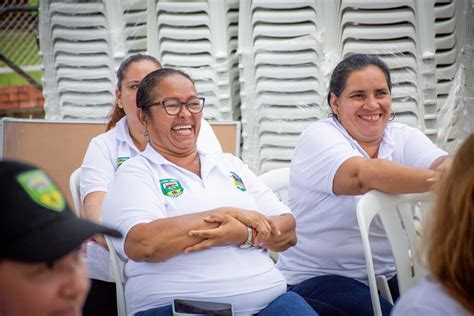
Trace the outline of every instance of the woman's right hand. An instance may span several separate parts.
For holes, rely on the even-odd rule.
[[[242,223],[246,226],[253,228],[257,233],[253,241],[254,245],[259,245],[263,243],[269,239],[272,234],[278,237],[281,233],[276,225],[270,218],[265,216],[258,212],[254,211],[235,208],[225,208],[225,213],[233,217]]]

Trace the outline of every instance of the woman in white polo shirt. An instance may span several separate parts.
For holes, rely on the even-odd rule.
[[[354,54],[341,61],[334,70],[330,82],[328,101],[333,112],[332,117],[314,123],[302,133],[297,143],[290,170],[289,195],[289,205],[296,216],[298,244],[280,255],[276,266],[283,272],[291,289],[311,301],[316,310],[322,315],[369,315],[373,314],[369,289],[366,284],[367,274],[361,238],[356,217],[356,205],[361,195],[372,189],[394,194],[430,191],[436,169],[442,169],[450,160],[445,152],[438,148],[418,129],[399,123],[389,122],[392,112],[390,72],[386,64],[376,57],[364,54]],[[375,223],[371,229],[370,235],[376,275],[386,275],[394,297],[398,297],[398,291],[394,261],[387,238],[380,223]],[[382,308],[384,315],[388,315],[393,305],[382,298]]]
[[[143,127],[137,119],[136,92],[141,81],[147,74],[161,67],[160,63],[152,56],[141,54],[135,54],[123,61],[117,71],[116,103],[107,126],[107,132],[92,139],[81,167],[80,188],[83,205],[83,217],[96,222],[101,222],[101,212],[102,202],[108,187],[114,176],[116,171],[126,160],[144,150],[147,143]],[[92,279],[90,292],[87,299],[84,310],[84,315],[116,315],[115,283],[109,282],[109,255],[105,241],[100,235],[88,243],[86,257],[90,279]],[[198,147],[202,150],[208,152],[221,151],[221,147],[209,124],[203,119],[201,135],[198,140]]]
[[[176,69],[164,68],[152,72],[143,79],[137,93],[137,102],[140,120],[145,128],[149,143],[144,151],[130,160],[119,169],[107,193],[103,207],[104,220],[124,233],[124,239],[114,241],[114,245],[121,256],[128,259],[125,266],[126,283],[125,290],[128,315],[172,315],[171,306],[173,299],[184,298],[233,304],[234,315],[316,315],[313,310],[298,294],[286,292],[286,282],[267,253],[267,249],[281,251],[295,244],[295,222],[291,213],[241,160],[229,154],[205,152],[196,146],[205,99],[197,96],[194,83],[188,75]]]

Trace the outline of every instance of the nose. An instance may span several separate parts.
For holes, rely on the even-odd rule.
[[[63,276],[60,291],[60,295],[64,298],[68,300],[75,301],[82,304],[84,300],[89,289],[90,283],[83,260],[80,258],[78,259],[70,259],[61,266],[62,276]]]
[[[186,104],[187,103],[181,103],[180,111],[178,112],[177,116],[182,117],[188,117],[192,115],[192,114],[189,110]]]
[[[374,94],[369,94],[367,97],[366,102],[364,107],[369,110],[375,110],[379,108],[379,105],[377,99]]]

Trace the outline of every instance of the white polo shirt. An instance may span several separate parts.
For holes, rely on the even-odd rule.
[[[109,185],[113,179],[116,171],[122,163],[139,153],[130,136],[126,117],[124,117],[117,122],[115,127],[107,132],[97,136],[91,140],[81,168],[80,185],[81,201],[83,202],[86,195],[92,192],[107,192]],[[93,242],[88,242],[86,250],[86,260],[90,278],[109,281],[109,253],[102,247]],[[204,152],[222,152],[221,146],[208,122],[202,119],[201,124],[201,128],[197,143],[197,147]]]
[[[149,145],[145,151],[125,163],[118,171],[105,198],[103,209],[103,222],[117,228],[123,233],[124,239],[115,239],[114,243],[120,255],[126,258],[124,250],[124,241],[130,229],[137,224],[150,222],[155,220],[209,210],[221,207],[236,207],[245,209],[256,210],[266,215],[278,215],[290,212],[241,160],[231,155],[219,153],[209,154],[200,152],[202,179],[193,173],[169,162]],[[127,307],[128,313],[132,315],[140,311],[171,304],[174,298],[190,298],[231,303],[236,315],[247,315],[256,313],[286,291],[286,283],[283,276],[275,267],[266,250],[253,247],[241,250],[238,246],[220,246],[188,254],[183,253],[159,263],[147,263],[128,260],[125,266]]]
[[[361,196],[335,195],[332,190],[333,182],[336,172],[343,162],[352,157],[370,158],[357,142],[353,139],[336,119],[329,118],[314,123],[307,128],[298,139],[290,170],[289,195],[289,206],[296,218],[298,241],[297,245],[280,254],[277,266],[286,277],[288,284],[294,285],[315,276],[326,275],[340,275],[366,282],[367,274],[362,243],[356,216],[356,204]],[[435,146],[420,130],[398,123],[389,123],[385,130],[378,154],[378,158],[392,161],[416,168],[428,169],[438,157],[448,154]],[[370,238],[376,275],[384,275],[390,278],[395,274],[394,260],[381,222],[377,220],[371,225]]]
[[[402,295],[396,303],[391,315],[394,316],[424,316],[422,315],[439,316],[453,315],[460,316],[473,316],[462,305],[451,297],[442,287],[439,283],[428,277],[417,286],[414,288],[409,290],[406,294]]]

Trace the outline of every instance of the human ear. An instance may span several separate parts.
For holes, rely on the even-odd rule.
[[[116,89],[115,92],[116,103],[119,108],[123,108],[121,97],[121,91],[118,89]]]
[[[338,114],[338,99],[336,95],[332,92],[330,96],[330,106],[333,112],[337,117]]]
[[[148,126],[148,124],[149,118],[147,113],[144,112],[142,108],[138,108],[136,113],[137,115],[138,120],[139,120],[143,127],[147,128]]]

